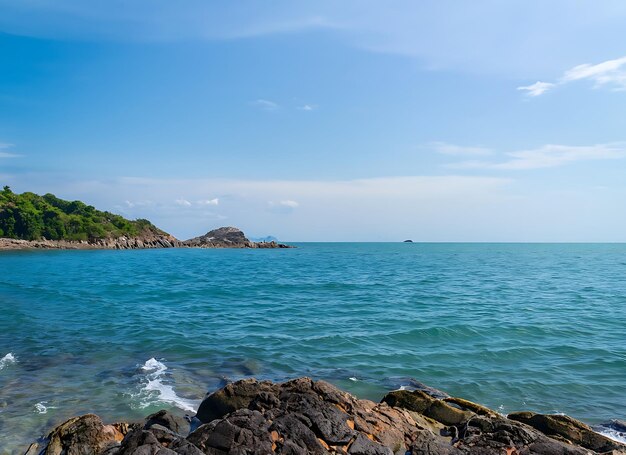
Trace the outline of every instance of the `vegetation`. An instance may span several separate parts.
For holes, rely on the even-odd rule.
[[[133,221],[126,219],[122,216],[100,211],[91,206],[79,201],[68,201],[60,199],[50,193],[42,196],[29,192],[18,194],[13,193],[6,185],[0,193],[0,237],[4,237],[28,240],[37,240],[43,238],[54,240],[92,241],[100,239],[125,237],[134,237],[149,233],[164,234],[147,220],[141,219]]]

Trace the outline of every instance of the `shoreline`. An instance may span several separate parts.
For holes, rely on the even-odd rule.
[[[592,455],[599,454],[626,455],[626,445],[599,432],[585,423],[562,414],[538,414],[531,412],[513,412],[505,416],[481,405],[459,398],[420,383],[412,389],[401,389],[387,393],[379,403],[358,398],[324,381],[303,377],[281,383],[245,379],[230,383],[205,397],[195,415],[186,415],[164,410],[151,414],[142,422],[117,422],[106,425],[97,415],[89,414],[72,418],[60,424],[44,437],[31,444],[24,455],[56,455],[62,453],[91,453],[95,455],[132,455],[155,453],[165,455],[284,454],[423,455],[501,454],[514,455]],[[626,422],[612,421],[612,430],[621,437],[626,437]]]

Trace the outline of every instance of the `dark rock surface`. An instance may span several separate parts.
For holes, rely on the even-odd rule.
[[[268,454],[303,455],[308,454],[385,455],[561,455],[626,454],[626,446],[592,432],[588,426],[573,419],[519,412],[507,418],[489,409],[466,400],[444,396],[440,400],[422,390],[389,392],[380,403],[358,399],[323,381],[301,378],[279,384],[251,379],[237,381],[207,396],[195,416],[203,423],[188,435],[189,427],[185,421],[163,410],[149,416],[143,425],[104,425],[96,416],[88,415],[69,420],[50,433],[43,455],[82,454],[109,455],[221,455]]]

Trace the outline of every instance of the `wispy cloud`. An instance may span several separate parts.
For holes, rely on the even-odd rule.
[[[277,202],[273,201],[269,201],[268,204],[269,209],[271,212],[288,214],[293,212],[300,204],[296,201],[288,199],[284,200],[281,200]]]
[[[539,81],[531,85],[518,87],[517,90],[527,91],[527,95],[533,97],[539,96],[558,85],[563,85],[571,82],[585,80],[590,81],[594,83],[593,87],[598,88],[608,86],[616,91],[622,91],[626,90],[626,56],[615,59],[606,61],[596,64],[584,64],[578,65],[568,70],[554,83]]]
[[[13,144],[5,143],[0,143],[0,158],[14,158],[21,157],[22,155],[4,151],[13,147]]]
[[[217,198],[212,198],[214,199],[210,199],[200,200],[196,202],[200,205],[206,206],[211,205],[217,206],[218,204],[219,206],[219,199]]]
[[[189,207],[192,206],[192,203],[186,199],[180,198],[175,201],[177,205],[185,207]]]
[[[297,110],[307,111],[311,111],[315,110],[317,106],[309,104],[305,104],[301,106],[298,106]]]
[[[562,83],[586,79],[594,82],[596,87],[607,85],[612,85],[615,90],[626,90],[626,56],[620,58],[603,62],[595,65],[589,64],[585,64],[579,65],[565,72],[561,80]]]
[[[276,103],[272,101],[264,99],[256,99],[252,104],[258,108],[259,108],[266,111],[276,111],[280,106]]]
[[[526,95],[533,97],[539,96],[543,94],[555,86],[555,84],[546,82],[537,81],[536,83],[527,86],[523,86],[517,87],[517,90],[522,91],[526,91]]]
[[[533,149],[510,152],[506,154],[510,159],[501,162],[479,161],[467,161],[449,164],[447,167],[458,169],[481,169],[504,170],[527,170],[558,167],[574,162],[583,161],[618,159],[626,158],[626,144],[621,143],[601,144],[586,146],[573,146],[549,144]]]
[[[279,205],[287,207],[295,208],[299,206],[299,203],[295,201],[291,200],[281,200],[279,203]]]
[[[427,147],[432,149],[438,153],[446,155],[459,156],[485,156],[493,154],[493,150],[484,147],[476,146],[463,146],[437,141],[426,144]]]

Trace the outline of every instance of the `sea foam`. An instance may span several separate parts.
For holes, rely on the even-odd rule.
[[[173,387],[165,382],[167,380],[166,373],[168,369],[165,364],[152,357],[144,363],[141,369],[146,374],[142,381],[141,402],[141,407],[146,407],[157,402],[169,403],[183,410],[194,412],[198,406],[197,402],[183,398],[177,395]]]
[[[11,353],[9,353],[0,359],[0,370],[4,369],[7,366],[13,364],[17,362],[17,358]]]

